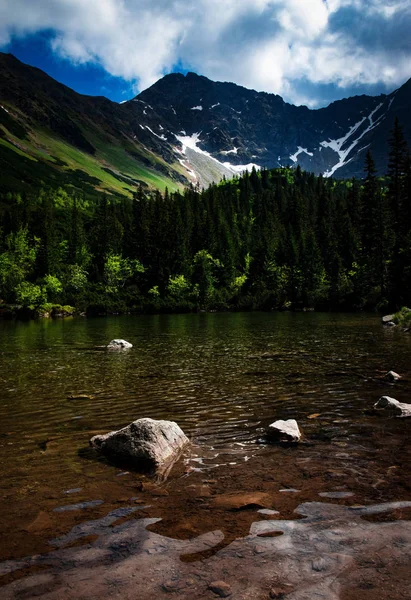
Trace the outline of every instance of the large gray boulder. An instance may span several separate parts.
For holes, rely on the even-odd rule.
[[[189,441],[182,430],[175,422],[162,420],[155,420],[148,418],[143,418],[133,422],[124,428],[107,434],[94,436],[90,441],[91,446],[112,460],[130,463],[136,468],[144,470],[163,470],[177,459],[182,449]]]
[[[374,405],[374,409],[384,411],[390,414],[400,417],[411,417],[411,404],[402,403],[395,399],[388,396],[382,396]]]
[[[301,433],[297,423],[293,418],[288,420],[280,420],[276,421],[269,425],[267,432],[267,436],[269,440],[282,443],[298,443],[301,438]]]
[[[107,349],[112,350],[121,350],[128,349],[133,347],[132,344],[122,339],[112,339],[107,346]]]

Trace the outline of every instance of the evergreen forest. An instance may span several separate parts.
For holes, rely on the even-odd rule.
[[[201,190],[190,187],[174,193],[136,189],[133,198],[106,195],[84,196],[66,189],[44,189],[21,193],[10,190],[0,195],[0,308],[5,313],[18,310],[26,314],[63,314],[86,311],[90,314],[125,312],[180,312],[201,310],[310,309],[326,310],[395,309],[411,303],[411,162],[400,124],[396,120],[389,143],[386,177],[377,177],[372,156],[367,152],[362,180],[341,181],[290,168],[255,171]]]

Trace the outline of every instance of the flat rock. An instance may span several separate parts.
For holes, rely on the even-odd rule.
[[[384,375],[384,379],[387,381],[391,382],[395,382],[401,379],[401,376],[392,370],[390,371]]]
[[[280,420],[276,421],[269,425],[267,432],[267,437],[272,441],[284,443],[298,443],[301,438],[301,433],[297,423],[293,418],[288,420]]]
[[[107,346],[107,349],[112,350],[119,350],[128,349],[133,347],[132,344],[122,339],[112,339]]]
[[[394,314],[390,314],[382,317],[382,319],[381,319],[383,324],[386,324],[393,321],[394,317]]]
[[[388,396],[382,396],[374,405],[374,409],[379,410],[377,411],[383,410],[389,413],[399,417],[411,417],[411,404],[402,403],[395,399]]]
[[[92,437],[89,443],[92,447],[113,460],[130,463],[137,468],[145,470],[157,470],[174,462],[183,448],[189,441],[176,422],[143,418],[133,422],[123,429],[105,434]]]

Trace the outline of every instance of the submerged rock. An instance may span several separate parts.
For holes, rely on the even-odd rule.
[[[411,417],[411,404],[402,403],[395,399],[388,396],[382,396],[374,405],[374,409],[379,410],[384,410],[389,413],[391,413],[399,417]]]
[[[229,597],[232,593],[232,591],[230,585],[223,581],[214,581],[209,584],[208,589],[218,596],[224,598]]]
[[[125,340],[121,339],[112,339],[107,346],[107,349],[113,350],[117,350],[128,349],[133,347],[133,345]]]
[[[386,381],[395,382],[401,379],[401,377],[400,375],[393,371],[390,371],[384,375],[384,378]]]
[[[263,492],[240,492],[238,493],[229,493],[217,495],[212,498],[211,505],[216,508],[222,508],[228,510],[236,510],[234,511],[245,510],[251,508],[271,508],[273,502],[273,498],[269,493]]]
[[[276,421],[269,425],[267,432],[267,436],[270,440],[285,443],[298,443],[301,438],[301,433],[297,423],[293,418],[288,420],[280,420]]]
[[[94,436],[90,441],[91,446],[111,459],[131,463],[137,468],[145,470],[159,470],[173,463],[182,449],[189,441],[182,430],[175,422],[162,420],[155,420],[148,418],[143,418],[133,422],[123,429],[105,434]]]

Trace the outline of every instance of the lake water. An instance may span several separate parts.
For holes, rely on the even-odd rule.
[[[46,540],[69,529],[87,518],[105,516],[117,502],[125,502],[136,477],[90,455],[87,442],[93,434],[119,428],[140,417],[176,420],[193,443],[183,462],[184,486],[197,474],[216,480],[230,468],[252,469],[253,460],[291,461],[290,455],[255,442],[261,439],[268,424],[276,419],[296,418],[305,435],[298,461],[327,462],[333,452],[333,463],[326,468],[339,471],[342,461],[353,470],[353,458],[359,474],[328,488],[322,483],[323,501],[340,502],[411,500],[405,475],[390,491],[377,482],[388,469],[409,467],[410,449],[405,420],[376,417],[365,413],[383,394],[408,402],[410,389],[408,378],[411,362],[411,336],[395,329],[384,328],[376,315],[304,313],[234,313],[161,316],[112,317],[101,319],[73,319],[20,322],[0,322],[0,370],[1,524],[4,534],[0,556],[3,561],[46,551]],[[124,338],[134,345],[130,351],[112,353],[103,348],[112,338]],[[406,376],[398,385],[389,385],[378,379],[390,368]],[[289,496],[305,482],[284,478]],[[376,476],[366,481],[366,466],[371,461]],[[306,501],[320,501],[317,488],[313,498],[307,490]],[[396,462],[396,451],[402,453],[400,464]]]

